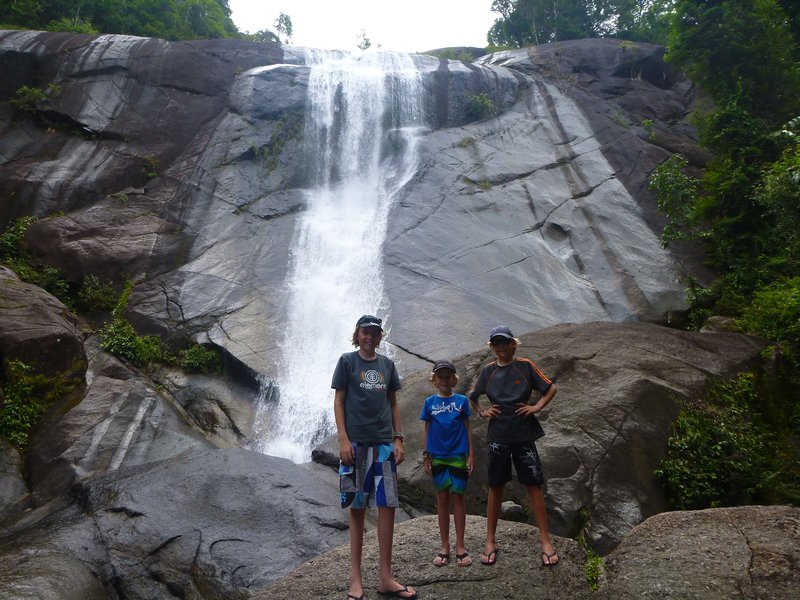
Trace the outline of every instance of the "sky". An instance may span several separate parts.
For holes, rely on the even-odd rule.
[[[327,49],[356,50],[363,31],[375,50],[379,45],[381,50],[405,52],[420,52],[444,47],[461,46],[486,47],[486,34],[500,14],[491,12],[492,0],[229,0],[233,21],[241,31],[253,33],[266,29],[276,31],[274,23],[281,12],[291,17],[293,32],[291,45]]]

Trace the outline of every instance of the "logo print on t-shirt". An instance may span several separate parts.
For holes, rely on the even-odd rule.
[[[384,375],[380,372],[375,370],[369,370],[361,373],[362,381],[359,386],[365,389],[385,389],[388,387],[383,383],[384,379]]]

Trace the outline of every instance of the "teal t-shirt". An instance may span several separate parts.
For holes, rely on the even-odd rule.
[[[379,353],[373,361],[366,361],[355,351],[342,354],[337,364],[332,379],[331,387],[336,390],[345,389],[345,427],[351,442],[362,443],[372,445],[392,442],[394,433],[390,406],[388,396],[388,391],[400,389],[400,379],[393,361]]]

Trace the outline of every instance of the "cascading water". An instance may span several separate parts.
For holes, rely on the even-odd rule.
[[[281,344],[281,368],[275,380],[279,399],[261,402],[257,426],[263,432],[260,450],[265,453],[301,462],[309,460],[312,448],[335,430],[331,376],[340,353],[354,349],[349,343],[357,318],[363,313],[386,314],[382,260],[382,250],[391,200],[414,173],[416,166],[416,141],[423,124],[421,77],[410,55],[390,53],[366,53],[358,55],[307,50],[305,63],[311,65],[304,141],[311,187],[307,193],[307,209],[299,220],[292,246],[285,334]]]

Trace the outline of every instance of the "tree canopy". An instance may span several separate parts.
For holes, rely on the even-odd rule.
[[[115,33],[175,39],[188,39],[237,37],[241,35],[230,17],[231,13],[227,0],[12,0],[0,5],[0,23],[5,27],[15,27],[65,31]]]
[[[637,41],[665,42],[669,27],[668,17],[673,0],[493,0],[491,9],[501,15],[489,31],[487,38],[491,45],[518,47],[580,38],[603,37],[619,37]]]

